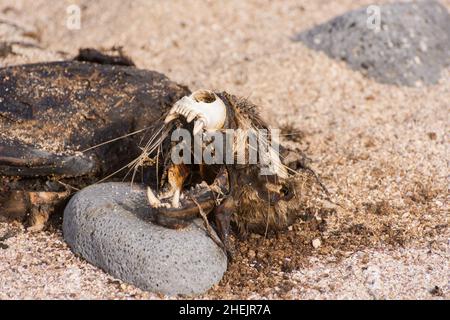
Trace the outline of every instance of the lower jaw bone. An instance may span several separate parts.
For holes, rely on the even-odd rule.
[[[153,192],[150,187],[147,187],[147,196],[149,203],[151,207],[156,208],[166,207],[166,208],[170,207],[170,204],[168,203],[162,203],[158,198]]]

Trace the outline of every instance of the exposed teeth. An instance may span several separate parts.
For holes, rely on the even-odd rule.
[[[187,122],[189,123],[197,116],[195,112],[191,111],[193,112],[190,112],[187,118]]]
[[[165,124],[181,116],[185,117],[188,123],[196,119],[194,126],[194,135],[204,130],[217,130],[223,128],[226,118],[226,107],[224,103],[216,94],[211,91],[205,90],[197,90],[189,96],[185,96],[176,102],[165,119]]]

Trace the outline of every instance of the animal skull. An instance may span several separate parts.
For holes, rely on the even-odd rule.
[[[226,107],[224,103],[214,92],[206,90],[199,90],[194,92],[189,96],[185,96],[176,102],[165,119],[165,124],[181,116],[185,117],[188,123],[195,119],[193,134],[195,135],[203,130],[217,130],[223,128],[226,118]]]
[[[182,116],[189,124],[195,119],[193,131],[194,136],[205,131],[213,131],[223,129],[225,125],[227,114],[227,107],[220,97],[213,92],[208,90],[199,90],[194,92],[190,96],[185,96],[176,102],[170,110],[164,121],[167,124],[176,119]],[[180,208],[180,199],[183,195],[182,188],[187,175],[181,165],[174,165],[169,168],[168,180],[170,188],[166,196],[172,197],[171,203],[161,202],[160,199],[167,198],[162,195],[156,196],[149,188],[147,196],[152,207],[159,208],[164,206],[168,208]],[[272,171],[279,177],[284,179],[288,178],[288,171],[282,163],[278,153],[272,147],[267,140],[263,140],[263,145],[267,146],[268,152],[262,152],[264,164],[269,164]],[[238,135],[238,141],[245,144],[244,139]],[[246,126],[244,124],[243,128],[252,128],[251,123]]]
[[[192,122],[195,118],[193,134],[196,135],[204,130],[212,131],[223,129],[226,119],[226,107],[224,103],[214,92],[207,90],[197,90],[190,95],[182,98],[173,105],[165,119],[165,123],[167,124],[181,116],[185,118],[188,123]],[[181,165],[174,165],[169,170],[169,174],[168,181],[170,185],[170,189],[167,195],[172,196],[172,202],[170,205],[166,203],[162,203],[158,197],[153,193],[151,189],[147,189],[147,196],[152,207],[159,208],[163,206],[177,208],[180,206],[180,197],[182,197],[181,189],[187,174]]]

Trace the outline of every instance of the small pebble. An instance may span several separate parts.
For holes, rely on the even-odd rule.
[[[312,246],[316,249],[320,247],[321,245],[321,240],[318,238],[314,239],[312,242]]]

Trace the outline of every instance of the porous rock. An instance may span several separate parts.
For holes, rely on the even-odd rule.
[[[180,294],[198,294],[203,293],[220,281],[227,267],[227,258],[223,252],[206,233],[201,220],[197,219],[188,228],[177,230],[165,228],[154,224],[150,221],[154,212],[148,207],[144,188],[136,185],[131,187],[130,183],[104,183],[87,187],[76,194],[70,201],[64,211],[63,226],[64,238],[74,252],[101,269],[122,280],[145,290],[171,295]]]

